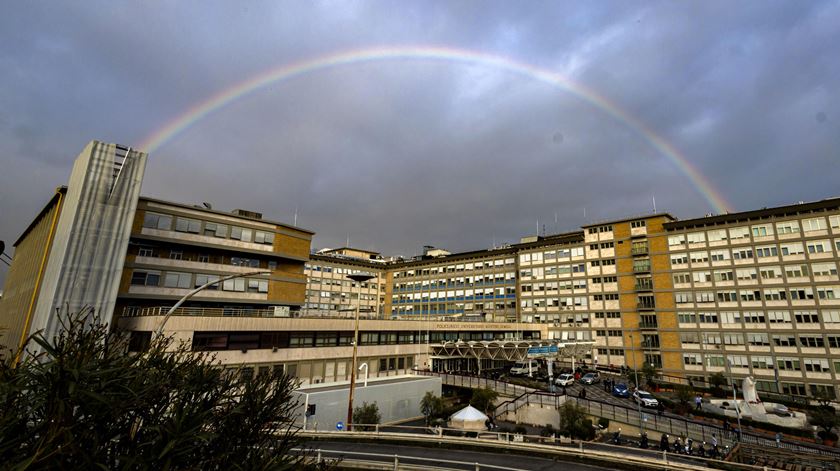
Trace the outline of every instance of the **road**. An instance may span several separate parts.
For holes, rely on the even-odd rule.
[[[360,452],[389,455],[385,457],[365,457],[357,458],[369,461],[393,462],[393,455],[397,454],[401,456],[399,463],[429,466],[434,465],[453,469],[476,470],[475,463],[483,466],[490,465],[513,470],[523,470],[534,471],[563,469],[565,471],[586,471],[609,470],[614,468],[572,462],[560,461],[555,459],[532,456],[525,458],[521,455],[508,454],[485,451],[477,451],[422,447],[418,446],[322,440],[305,443],[313,449]],[[338,457],[342,454],[322,452],[322,457]],[[441,462],[445,460],[464,462],[468,464],[459,465]],[[401,457],[425,458],[427,460],[406,458]],[[429,458],[436,460],[430,463]]]

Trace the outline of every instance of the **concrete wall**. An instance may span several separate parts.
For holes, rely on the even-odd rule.
[[[363,380],[357,381],[354,398],[354,408],[360,406],[365,402],[377,404],[381,417],[381,423],[391,423],[421,416],[420,401],[427,392],[432,392],[436,395],[441,396],[441,379],[436,377],[405,376],[401,378],[387,378],[371,379],[365,388]],[[336,422],[346,422],[349,391],[349,381],[332,385],[321,385],[299,389],[300,402],[296,415],[296,423],[303,425],[305,420],[307,430],[336,430]],[[316,404],[316,412],[314,416],[304,418],[305,404]]]

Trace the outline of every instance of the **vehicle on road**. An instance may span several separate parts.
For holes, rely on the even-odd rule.
[[[626,398],[630,398],[630,392],[628,386],[624,383],[616,383],[612,388],[611,394],[616,397]]]
[[[600,377],[599,373],[595,372],[589,372],[582,376],[580,380],[581,383],[588,385],[594,384],[600,382]]]
[[[639,390],[635,390],[632,396],[634,401],[644,407],[655,408],[659,407],[659,401],[651,394],[645,391]]]
[[[555,381],[556,385],[567,387],[573,385],[575,381],[574,379],[574,375],[570,373],[565,373],[558,376]]]
[[[509,373],[514,376],[521,376],[538,373],[538,366],[536,362],[520,362],[515,363],[513,367],[511,367]]]

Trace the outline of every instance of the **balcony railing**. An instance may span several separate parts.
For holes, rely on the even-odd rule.
[[[636,255],[645,255],[649,253],[649,247],[645,246],[643,247],[632,247],[631,250],[631,254],[635,256]]]
[[[654,310],[655,308],[655,304],[651,303],[637,303],[637,309],[640,310]]]
[[[639,324],[639,328],[642,329],[658,329],[658,323],[656,322],[640,322]]]
[[[636,273],[646,273],[651,271],[651,269],[650,264],[638,265],[634,264],[633,268],[633,272]]]
[[[646,282],[638,282],[634,285],[634,289],[637,291],[652,291],[653,289],[653,285],[652,281],[648,281]]]

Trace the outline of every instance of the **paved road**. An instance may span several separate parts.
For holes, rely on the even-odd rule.
[[[475,470],[475,464],[500,466],[508,469],[536,471],[561,469],[565,471],[586,471],[609,470],[614,468],[572,462],[558,461],[554,459],[531,456],[525,457],[518,455],[480,451],[459,450],[402,445],[340,441],[325,441],[310,441],[305,445],[313,449],[346,451],[371,453],[389,455],[381,458],[363,457],[359,459],[371,461],[393,462],[393,455],[397,454],[404,457],[432,458],[439,461],[431,463],[426,460],[420,460],[408,458],[401,458],[400,463],[423,465],[427,466],[434,465],[455,469]],[[462,465],[444,463],[439,460],[462,461],[470,464]],[[342,456],[339,454],[322,452],[322,456],[331,457]],[[348,455],[351,459],[356,457]]]

